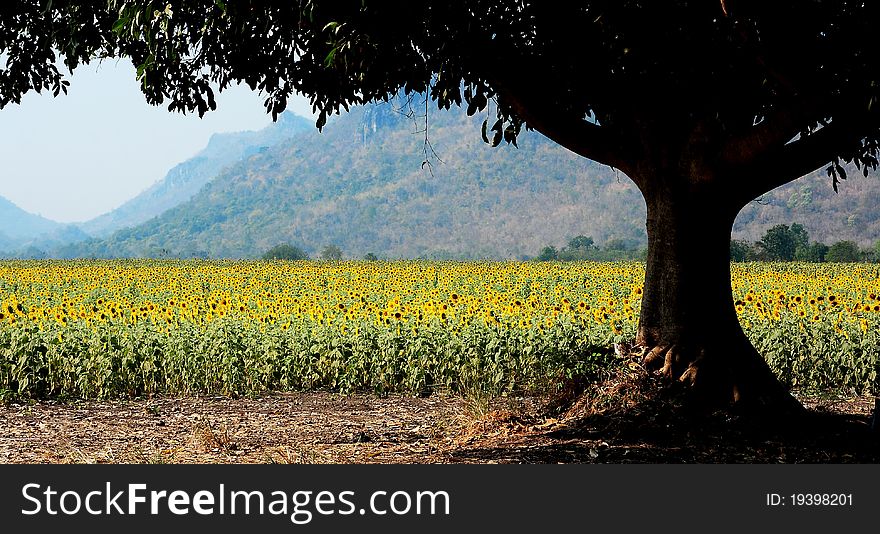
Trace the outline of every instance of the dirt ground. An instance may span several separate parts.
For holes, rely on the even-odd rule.
[[[343,395],[320,392],[275,394],[256,399],[233,399],[218,397],[137,399],[128,401],[0,404],[0,463],[572,463],[874,463],[880,460],[880,440],[870,427],[874,398],[799,397],[811,414],[788,425],[757,425],[724,413],[692,417],[664,403],[630,395],[627,401],[604,409],[595,388],[589,396],[579,395],[560,403],[559,399],[509,398],[489,402],[437,394],[424,398],[397,396]]]

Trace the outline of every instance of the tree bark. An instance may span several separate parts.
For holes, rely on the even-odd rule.
[[[647,202],[648,251],[639,326],[635,345],[648,368],[671,381],[685,384],[700,404],[707,407],[736,407],[786,413],[801,411],[801,407],[776,378],[763,358],[750,343],[739,324],[732,297],[729,246],[733,222],[741,206],[728,195],[712,187],[710,179],[655,175],[646,180],[644,175],[637,180]]]

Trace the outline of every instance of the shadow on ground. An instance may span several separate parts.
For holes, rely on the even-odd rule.
[[[728,412],[696,413],[683,405],[681,398],[657,393],[656,385],[643,378],[590,387],[579,395],[560,402],[550,401],[543,409],[543,414],[535,415],[525,423],[511,424],[504,414],[494,414],[498,422],[479,429],[483,436],[463,440],[457,448],[447,451],[450,462],[571,463],[877,463],[880,459],[880,432],[871,431],[872,398],[835,399],[799,396],[807,411],[804,415],[766,420],[759,418],[733,415]]]

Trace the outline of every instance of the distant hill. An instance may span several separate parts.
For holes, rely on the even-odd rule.
[[[863,247],[871,246],[880,239],[880,173],[870,174],[866,177],[854,168],[847,171],[849,178],[839,185],[839,192],[835,193],[831,185],[831,179],[822,169],[775,190],[747,207],[739,214],[734,229],[734,238],[750,241],[758,241],[768,229],[777,224],[789,224],[797,222],[805,226],[813,240],[831,244],[836,241],[845,240],[855,241]]]
[[[104,256],[163,256],[256,257],[275,244],[291,242],[314,254],[327,244],[339,245],[348,257],[359,257],[370,251],[382,257],[492,258],[518,258],[531,255],[547,244],[561,245],[576,234],[592,235],[599,244],[612,237],[643,243],[645,206],[626,176],[575,155],[535,133],[524,133],[517,148],[506,146],[493,149],[480,140],[480,118],[471,118],[459,111],[430,114],[428,140],[439,161],[425,143],[424,120],[407,118],[388,103],[357,108],[329,123],[321,134],[314,130],[249,157],[220,174],[189,201],[137,227],[119,231],[106,240],[92,241],[64,251],[65,255]]]
[[[17,243],[13,240],[4,234],[5,233],[0,232],[0,257],[4,256],[17,247]]]
[[[0,233],[5,237],[0,237],[0,243],[6,242],[10,243],[32,239],[40,235],[62,227],[62,224],[25,211],[4,197],[0,196]]]
[[[84,240],[90,237],[74,226],[62,224],[25,211],[3,197],[0,197],[0,257],[46,257],[46,251],[55,249],[66,244]]]
[[[517,148],[506,145],[493,149],[480,140],[481,117],[468,118],[461,110],[431,112],[426,139],[424,118],[409,118],[389,103],[356,108],[330,122],[320,134],[310,124],[294,138],[261,149],[241,151],[240,161],[224,169],[212,180],[203,175],[204,185],[190,199],[139,225],[116,232],[105,238],[56,249],[53,255],[97,257],[256,257],[278,243],[292,243],[315,255],[327,244],[337,245],[349,257],[360,257],[369,252],[388,258],[521,258],[534,255],[545,245],[563,246],[569,238],[580,234],[592,236],[599,246],[611,239],[621,239],[639,247],[645,245],[645,205],[634,185],[624,175],[575,155],[535,133],[524,132]],[[851,176],[834,194],[828,177],[820,171],[777,190],[744,208],[736,223],[733,237],[755,241],[773,224],[804,223],[813,239],[828,243],[848,238],[866,246],[880,238],[880,177]],[[237,150],[231,137],[232,147],[211,143],[218,152]]]
[[[172,168],[163,179],[113,211],[79,225],[84,232],[94,237],[105,237],[120,229],[142,223],[190,199],[225,167],[306,130],[315,129],[311,121],[289,112],[284,112],[278,121],[261,130],[216,134],[211,137],[207,146],[194,157]]]

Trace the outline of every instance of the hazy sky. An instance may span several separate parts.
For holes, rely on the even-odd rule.
[[[197,114],[187,115],[148,105],[140,91],[130,61],[112,61],[79,67],[71,78],[69,94],[53,98],[50,93],[25,95],[20,106],[10,105],[0,111],[0,194],[26,210],[60,222],[84,221],[115,208],[162,178],[169,169],[203,149],[213,133],[259,129],[271,123],[271,116],[266,113],[260,96],[245,86],[230,89],[217,96],[218,109],[199,119]],[[290,111],[312,118],[310,106],[304,98],[297,97],[289,106]]]

